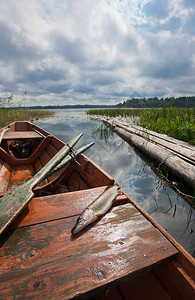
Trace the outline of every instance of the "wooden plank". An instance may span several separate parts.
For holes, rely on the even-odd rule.
[[[47,136],[41,141],[36,149],[28,159],[26,159],[26,164],[27,162],[28,164],[32,163],[32,164],[34,163],[37,158],[38,160],[38,158],[45,149],[47,149],[48,146],[52,138],[52,137],[53,136],[49,135]],[[25,163],[25,161],[23,162],[21,163]]]
[[[35,196],[39,196],[38,197],[45,195],[58,194],[60,193],[61,186],[64,187],[65,185],[65,179],[70,175],[69,170],[69,168],[70,164],[60,170],[56,173],[52,175],[48,178],[42,182],[37,186],[34,189]],[[66,191],[67,192],[68,192],[67,188]],[[63,191],[64,193],[64,190]]]
[[[95,296],[93,296],[89,298],[86,299],[90,300],[110,300],[108,299],[113,300],[125,300],[123,296],[121,294],[119,290],[115,287],[114,288],[108,289],[104,292]]]
[[[4,160],[2,160],[1,156],[0,159],[0,170],[3,165],[4,163]]]
[[[195,148],[191,147],[190,149],[179,144],[179,140],[178,143],[177,143],[170,138],[166,136],[161,135],[155,132],[139,127],[135,125],[126,125],[120,122],[116,122],[115,124],[121,128],[129,132],[140,136],[143,137],[149,141],[157,144],[164,147],[164,148],[172,151],[180,157],[184,159],[186,159],[193,164],[194,162],[195,164]]]
[[[147,130],[151,135],[157,136],[164,140],[183,147],[186,149],[192,150],[193,151],[195,150],[195,146],[181,140],[176,139],[165,134],[159,133],[156,132],[151,130]],[[132,126],[138,129],[139,130],[144,130],[146,131],[146,129],[137,125],[133,124]]]
[[[171,300],[170,296],[167,294],[166,290],[163,286],[157,279],[150,271],[149,271],[135,278],[134,278],[130,281],[120,284],[120,289],[123,295],[124,299],[135,299],[139,300],[143,299],[158,300]],[[177,298],[172,298],[175,299],[180,300]]]
[[[93,162],[87,157],[85,155],[81,155],[78,157],[78,161],[82,166],[83,167],[79,167],[79,166],[75,164],[76,169],[77,168],[80,175],[81,176],[82,176],[84,181],[91,187],[96,187],[104,185],[113,185],[114,183],[114,179],[106,172],[100,167]]]
[[[64,146],[41,170],[31,179],[17,188],[8,193],[1,198],[0,207],[0,233],[2,233],[11,223],[34,196],[33,189],[36,186],[43,180],[45,179],[48,174],[51,170],[55,171],[58,166],[63,167],[69,163],[72,159],[71,155],[67,155],[69,151],[69,146]],[[94,144],[90,142],[90,144],[80,148],[80,149],[75,152],[76,156],[90,148]],[[80,135],[70,142],[70,145],[73,146],[77,143],[79,138],[80,140],[81,135]]]
[[[72,177],[71,175],[69,179],[68,177],[67,183],[67,187],[68,187],[70,191],[76,191],[81,190],[85,189],[84,190],[89,188],[88,184],[84,181],[82,177],[79,176],[81,175],[75,172],[77,171],[74,171],[72,175]]]
[[[55,137],[53,137],[51,141],[51,143],[53,146],[54,147],[57,149],[58,152],[64,145],[64,143],[60,140]]]
[[[195,282],[195,259],[174,239],[163,227],[159,225],[157,221],[156,221],[136,202],[128,195],[124,192],[123,193],[125,194],[131,204],[132,203],[135,207],[135,208],[139,210],[147,220],[149,220],[163,235],[177,248],[179,252],[177,256],[177,259],[178,261],[185,270],[192,278]]]
[[[42,166],[46,165],[51,158],[48,154],[46,150],[42,152],[40,156],[40,159]]]
[[[17,188],[17,187],[31,179],[35,175],[35,171],[34,166],[30,165],[25,165],[25,166],[22,164],[18,166],[14,166],[11,170],[11,173],[9,179],[9,190],[11,190]]]
[[[180,158],[176,155],[167,149],[163,148],[162,147],[151,142],[140,136],[130,133],[127,131],[118,127],[115,127],[114,129],[118,135],[132,144],[138,149],[147,154],[148,156],[153,158],[158,164],[160,163],[162,167],[164,166],[176,177],[183,181],[192,186],[194,186],[195,176],[195,166]]]
[[[43,165],[41,163],[40,158],[36,158],[38,159],[35,161],[35,167],[36,173],[40,171],[42,169]]]
[[[91,291],[95,292],[102,287],[109,288],[109,285],[115,283],[119,280],[126,279],[151,267],[176,254],[176,250],[159,231],[152,226],[142,215],[130,216],[131,207],[128,203],[119,207],[115,207],[98,222],[87,228],[75,238],[72,238],[70,231],[76,220],[77,216],[58,220],[19,229],[15,230],[12,234],[8,233],[4,235],[4,242],[0,251],[0,290],[3,298],[9,297],[13,295],[23,297],[44,299],[61,297],[66,300],[79,295],[89,295]]]
[[[36,132],[34,131],[14,131],[16,132],[12,131],[14,132],[6,132],[3,137],[3,139],[7,140],[22,139],[31,139],[42,138],[42,136]]]
[[[116,120],[115,119],[116,124],[131,128],[132,128],[138,132],[141,133],[141,132],[146,133],[146,132],[150,135],[156,137],[160,139],[168,142],[185,148],[186,149],[194,151],[195,149],[195,148],[193,145],[189,144],[188,143],[181,140],[176,139],[165,134],[164,134],[150,130],[147,129],[143,127],[136,125],[132,123],[123,122]]]
[[[51,195],[42,197],[34,198],[31,201],[28,205],[18,217],[11,225],[9,229],[19,228],[21,227],[28,226],[59,219],[73,216],[81,214],[84,209],[99,196],[101,195],[107,186],[73,192],[69,192],[64,194]],[[138,215],[140,214],[131,203],[131,210],[129,206],[129,212],[131,216]],[[127,198],[124,196],[118,196],[117,200],[115,205],[120,204],[123,200],[123,203],[127,202]]]
[[[29,158],[18,159],[14,157],[9,153],[4,150],[4,149],[0,147],[0,156],[3,160],[7,162],[11,165],[13,165],[30,164],[34,163],[35,160],[41,155],[42,151],[46,148],[52,137],[48,135],[47,137],[43,139],[39,145]]]
[[[27,131],[27,130],[32,128],[32,123],[25,121],[17,121],[12,123],[14,126],[15,131]]]
[[[52,157],[59,151],[51,144],[49,144],[47,148],[47,151],[50,156]]]
[[[153,271],[162,283],[169,291],[173,299],[179,299],[186,300],[184,299],[193,300],[195,299],[195,283],[194,281],[185,271],[178,263],[177,261],[172,261],[165,264],[159,266]],[[168,274],[169,276],[166,275]]]

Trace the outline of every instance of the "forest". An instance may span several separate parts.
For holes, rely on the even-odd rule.
[[[184,96],[186,97],[180,97],[176,98],[172,97],[168,98],[160,98],[156,97],[145,99],[147,98],[136,98],[128,99],[122,103],[117,104],[116,107],[121,108],[166,108],[171,107],[186,108],[190,108],[195,107],[195,96],[189,96],[191,97]]]

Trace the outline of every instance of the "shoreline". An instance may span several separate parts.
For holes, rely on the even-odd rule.
[[[22,121],[24,120],[33,122],[33,120],[41,118],[45,118],[50,117],[54,115],[54,112],[52,111],[44,110],[36,109],[38,110],[24,109],[14,109],[8,108],[10,109],[0,108],[0,128],[1,128],[15,121]]]

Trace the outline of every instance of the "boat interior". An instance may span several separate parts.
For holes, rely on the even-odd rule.
[[[5,300],[14,295],[19,299],[29,298],[34,299],[58,298],[65,299],[79,298],[100,300],[107,299],[156,299],[169,300],[173,299],[190,300],[194,299],[194,273],[193,262],[188,254],[183,255],[178,244],[161,228],[149,215],[124,192],[118,196],[114,206],[97,222],[89,226],[75,237],[71,236],[71,230],[82,211],[105,190],[107,186],[114,184],[114,179],[83,154],[77,159],[50,177],[34,189],[35,196],[28,204],[3,235],[0,244],[0,290]],[[14,122],[0,131],[0,196],[34,176],[64,145],[60,140],[34,125],[28,122]],[[16,152],[18,146],[15,144],[22,145]]]
[[[33,177],[64,145],[64,143],[33,124],[28,122],[15,122],[6,127],[0,146],[0,196],[3,196],[6,192],[15,188]],[[61,193],[74,191],[113,184],[113,180],[109,175],[99,171],[99,170],[93,162],[84,155],[81,154],[77,160],[63,168],[55,174],[42,181],[34,190],[36,196],[40,196],[47,195],[51,193]]]

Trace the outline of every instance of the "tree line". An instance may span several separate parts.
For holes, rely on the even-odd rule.
[[[160,98],[156,97],[145,99],[147,98],[136,98],[128,99],[122,103],[117,104],[116,107],[121,108],[164,108],[169,107],[188,108],[195,107],[195,96],[189,96],[191,97],[183,96],[185,97],[180,97],[176,98],[172,97],[168,98]]]

